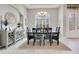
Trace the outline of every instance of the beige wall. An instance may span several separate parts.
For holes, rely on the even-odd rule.
[[[49,25],[52,26],[50,27],[57,26],[58,22],[58,9],[56,8],[45,8],[47,9],[43,8],[42,9],[40,8],[38,9],[29,9],[27,10],[28,18],[28,23],[30,28],[31,26],[31,28],[35,26],[35,15],[38,13],[36,12],[43,11],[49,12],[48,13],[50,16],[49,24],[50,23]]]

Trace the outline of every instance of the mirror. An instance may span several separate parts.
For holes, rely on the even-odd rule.
[[[6,12],[4,16],[4,22],[3,22],[5,26],[5,31],[7,29],[11,30],[15,30],[13,29],[17,26],[15,26],[17,21],[16,15],[11,12]]]
[[[15,15],[14,14],[10,12],[6,12],[4,16],[4,19],[7,20],[8,24],[14,24],[15,23],[17,19]]]

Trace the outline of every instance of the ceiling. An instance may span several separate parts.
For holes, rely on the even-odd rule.
[[[57,8],[61,5],[59,4],[25,4],[26,7],[30,9],[33,8]]]

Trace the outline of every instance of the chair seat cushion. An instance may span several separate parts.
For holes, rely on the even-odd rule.
[[[44,35],[44,39],[50,39],[51,37],[51,35]]]
[[[34,35],[35,39],[42,39],[42,35],[41,34],[38,34]]]

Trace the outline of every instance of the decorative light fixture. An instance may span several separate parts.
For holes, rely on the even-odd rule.
[[[37,13],[37,15],[42,16],[48,15],[47,14],[47,12],[41,11]]]

